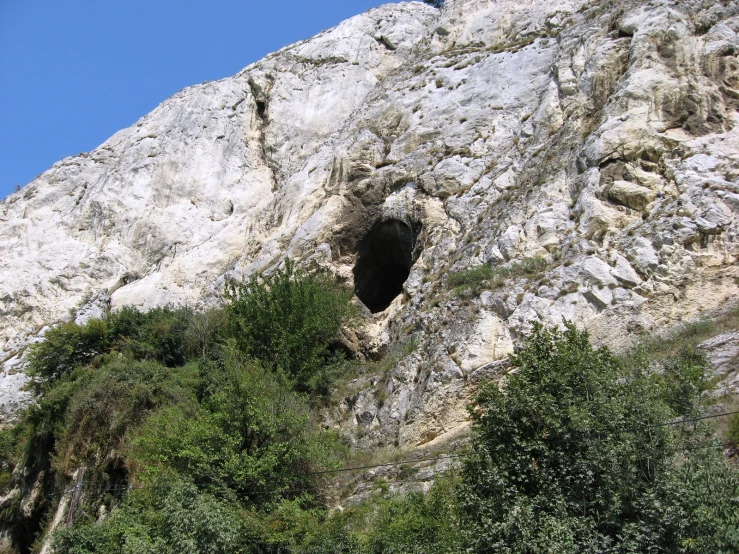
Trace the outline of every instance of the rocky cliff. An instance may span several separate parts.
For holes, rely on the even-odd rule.
[[[308,40],[288,47],[226,79],[185,89],[90,153],[66,158],[0,204],[0,335],[4,418],[10,418],[23,399],[23,350],[51,324],[130,304],[143,308],[170,303],[199,306],[217,302],[224,278],[268,270],[290,256],[306,266],[328,269],[353,286],[366,312],[361,330],[345,337],[345,347],[360,357],[396,356],[392,369],[351,383],[345,400],[325,417],[361,445],[427,445],[459,435],[467,426],[465,403],[478,381],[496,376],[535,320],[557,324],[564,316],[589,329],[596,341],[621,349],[642,335],[726,307],[739,293],[739,4],[715,0],[591,1],[577,0],[449,0],[441,11],[419,2],[385,5]]]

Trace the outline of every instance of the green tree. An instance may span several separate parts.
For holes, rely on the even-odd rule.
[[[201,366],[200,405],[195,407],[182,403],[164,408],[151,416],[131,440],[133,447],[131,455],[142,470],[137,476],[148,483],[167,475],[191,481],[206,489],[235,492],[245,504],[261,506],[296,496],[295,491],[317,491],[317,482],[305,474],[329,464],[337,445],[332,434],[321,431],[313,424],[308,406],[303,397],[295,393],[279,372],[266,371],[257,364],[240,360],[239,353],[224,353],[220,359]]]
[[[49,380],[58,378],[70,372],[77,367],[84,366],[109,349],[110,345],[106,320],[94,319],[82,326],[78,325],[72,322],[64,323],[48,330],[44,336],[44,340],[31,346],[29,360],[29,373],[34,377],[41,380]]]
[[[326,393],[328,386],[327,367],[331,357],[330,345],[339,335],[342,325],[349,321],[354,309],[350,302],[352,292],[338,284],[335,279],[325,274],[309,274],[296,270],[292,261],[287,259],[284,267],[265,277],[252,276],[248,281],[239,283],[234,281],[227,284],[227,295],[230,300],[227,310],[233,335],[242,351],[272,368],[284,371],[290,377],[298,391]]]
[[[182,406],[195,405],[195,395],[177,383],[178,374],[156,362],[148,361],[136,361],[125,358],[114,358],[111,362],[93,371],[78,370],[73,393],[66,408],[65,425],[58,438],[56,448],[59,462],[64,462],[64,468],[70,470],[89,459],[107,460],[115,452],[119,452],[126,433],[141,423],[147,415],[162,405],[174,404]]]
[[[465,462],[459,500],[471,552],[522,553],[545,552],[735,552],[739,547],[737,528],[739,501],[739,480],[735,471],[729,470],[705,428],[680,425],[675,429],[664,424],[697,405],[703,380],[697,371],[701,359],[690,356],[669,363],[658,372],[636,362],[627,369],[606,349],[592,350],[587,335],[568,323],[564,332],[537,327],[526,348],[511,360],[516,369],[502,388],[492,385],[485,386],[472,413],[474,420],[473,455]],[[721,482],[723,493],[711,484]]]
[[[174,367],[184,364],[188,357],[188,343],[186,333],[194,316],[187,308],[165,306],[142,312],[132,307],[125,307],[108,315],[105,320],[107,327],[107,336],[112,348],[134,359],[141,360],[155,360],[169,367]]]
[[[62,529],[54,535],[54,551],[60,554],[244,554],[256,551],[250,546],[253,541],[237,506],[229,502],[198,490],[194,485],[182,482],[161,482],[157,487],[138,491],[129,496],[123,506],[102,522],[91,524],[77,525],[69,529]]]
[[[191,319],[191,313],[183,308],[159,307],[146,312],[140,312],[132,307],[125,307],[100,319],[92,319],[81,326],[72,322],[63,323],[46,331],[44,340],[31,346],[29,360],[29,372],[37,381],[36,392],[40,394],[43,382],[52,381],[72,372],[76,368],[90,364],[98,357],[113,350],[118,351],[133,359],[142,360],[155,360],[169,367],[173,367],[184,364],[187,358],[187,345],[185,334]]]

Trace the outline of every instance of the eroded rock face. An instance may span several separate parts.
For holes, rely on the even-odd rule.
[[[719,379],[716,392],[717,396],[728,394],[739,395],[739,331],[732,331],[717,335],[699,345],[700,349],[704,351],[714,371],[713,377]]]
[[[326,268],[362,291],[371,290],[365,326],[356,333],[361,354],[374,358],[412,341],[419,345],[384,376],[357,380],[353,396],[327,415],[327,422],[353,436],[358,445],[420,445],[454,436],[468,426],[467,402],[477,383],[506,373],[504,360],[522,341],[534,320],[557,324],[564,317],[588,328],[597,342],[623,348],[643,333],[723,307],[739,294],[739,225],[739,5],[717,1],[449,0],[442,11],[417,2],[383,6],[267,57],[231,78],[186,89],[90,153],[64,160],[0,204],[0,334],[7,363],[2,393],[17,404],[24,345],[48,325],[110,306],[209,302],[217,298],[224,277],[271,269],[288,255],[312,267]],[[544,258],[544,269],[464,292],[446,284],[449,274],[484,264],[511,266],[529,258]],[[392,227],[411,230],[412,250],[408,259],[404,232],[372,234]],[[397,236],[386,257],[368,253]]]

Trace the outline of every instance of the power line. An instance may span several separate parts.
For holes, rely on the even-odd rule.
[[[644,429],[655,428],[677,425],[688,423],[697,422],[703,420],[726,416],[739,414],[739,410],[736,411],[720,413],[720,414],[707,415],[689,419],[682,419],[660,424],[651,425],[649,426],[643,427]]]
[[[311,476],[325,474],[344,472],[355,471],[375,468],[379,467],[394,466],[407,464],[420,463],[426,461],[432,461],[464,457],[466,454],[449,454],[435,457],[420,458],[413,460],[407,460],[371,465],[345,468],[333,469],[301,474],[296,474],[300,476]]]

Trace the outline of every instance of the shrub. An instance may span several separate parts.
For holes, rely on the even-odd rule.
[[[332,278],[324,274],[311,275],[295,270],[293,262],[287,259],[284,269],[278,269],[274,274],[260,278],[253,275],[246,283],[229,282],[226,293],[231,302],[227,307],[232,334],[241,350],[248,355],[261,361],[270,368],[284,370],[299,391],[326,393],[328,388],[327,365],[331,356],[330,345],[337,337],[343,324],[349,321],[353,312],[350,302],[353,292],[341,286]]]
[[[195,401],[194,391],[188,392],[177,383],[177,375],[160,364],[150,361],[135,361],[121,357],[93,372],[87,372],[81,375],[74,394],[70,399],[66,412],[64,433],[59,438],[57,449],[67,470],[88,459],[105,459],[114,451],[119,451],[126,433],[141,423],[152,410],[163,404],[193,405]]]
[[[285,378],[278,372],[266,371],[255,363],[243,363],[234,352],[201,367],[200,406],[192,408],[182,404],[164,408],[153,415],[132,438],[132,456],[143,470],[140,477],[149,483],[160,475],[175,474],[208,488],[235,491],[243,501],[263,505],[287,496],[292,498],[294,490],[315,491],[315,480],[303,474],[328,463],[336,447],[331,434],[314,430],[307,403],[289,388]]]
[[[547,261],[541,257],[530,257],[518,262],[514,262],[507,266],[502,266],[494,268],[486,264],[474,267],[470,269],[451,273],[446,281],[449,285],[458,289],[470,288],[477,294],[487,282],[489,289],[495,289],[502,285],[506,279],[535,275],[541,273],[547,266]]]
[[[22,425],[17,425],[9,429],[0,429],[0,491],[12,482],[12,473],[16,465],[20,460],[21,451],[20,442],[23,429]]]
[[[79,525],[58,531],[54,537],[54,552],[61,554],[243,554],[254,551],[251,546],[253,542],[236,505],[199,491],[194,485],[181,482],[169,483],[163,482],[154,490],[138,491],[131,495],[122,507],[100,523]]]
[[[184,364],[187,359],[188,350],[185,334],[193,314],[185,308],[173,308],[168,306],[155,308],[146,312],[140,312],[132,307],[125,307],[108,315],[106,319],[109,340],[114,348],[137,360],[155,360],[169,367],[174,367]]]
[[[664,400],[676,414],[692,417],[699,415],[706,399],[702,394],[711,388],[709,379],[706,370],[708,363],[704,352],[696,348],[687,347],[679,351],[677,355],[668,358],[660,364],[660,375],[662,383]]]
[[[412,492],[401,498],[390,499],[380,503],[375,522],[369,534],[369,552],[416,554],[447,554],[461,552],[461,541],[454,498],[454,482],[448,479],[439,481],[426,495],[420,492]]]
[[[70,373],[73,369],[89,364],[98,357],[113,350],[117,350],[136,360],[150,359],[158,361],[169,367],[183,365],[187,358],[185,335],[189,322],[189,312],[182,308],[161,307],[143,313],[131,307],[125,307],[100,319],[92,319],[83,325],[78,325],[72,322],[64,323],[49,330],[44,336],[44,340],[31,346],[29,361],[29,373],[42,381],[53,380]]]
[[[739,446],[739,414],[735,414],[731,419],[729,427],[728,437],[734,446]]]
[[[453,287],[460,287],[467,286],[478,287],[485,281],[491,280],[494,274],[493,268],[490,265],[484,264],[469,269],[451,273],[448,278],[449,285]]]
[[[702,380],[696,373],[700,363],[697,358],[672,363],[666,376],[638,363],[626,369],[606,349],[592,350],[587,335],[568,323],[564,331],[543,330],[539,325],[524,351],[511,359],[518,371],[509,378],[502,392],[495,384],[484,387],[474,411],[473,455],[465,463],[459,496],[470,552],[680,552],[689,544],[700,545],[700,552],[736,551],[739,546],[736,519],[739,508],[739,480],[736,472],[727,468],[704,426],[682,426],[677,433],[663,423],[683,414],[679,410],[697,405],[701,387],[691,385]],[[724,493],[715,495],[713,482],[723,482]],[[711,479],[685,478],[694,471]],[[698,511],[701,517],[679,517]],[[723,529],[718,534],[710,530],[711,526]]]
[[[30,350],[29,363],[29,372],[33,377],[37,377],[43,380],[58,378],[78,367],[88,364],[96,357],[108,350],[110,343],[107,331],[107,325],[104,320],[94,319],[82,326],[77,325],[71,322],[62,324],[47,331],[43,341],[32,345]]]
[[[739,551],[739,481],[736,468],[726,463],[721,444],[708,445],[704,443],[695,446],[686,458],[674,466],[665,484],[666,492],[663,505],[663,527],[667,530],[665,543],[669,545],[663,551],[728,554]]]
[[[413,491],[405,495],[386,498],[376,497],[340,513],[336,511],[324,520],[306,524],[304,520],[297,527],[301,529],[302,542],[291,540],[284,541],[292,545],[291,551],[298,554],[456,554],[463,551],[454,495],[455,480],[442,477],[431,488],[428,494]]]

